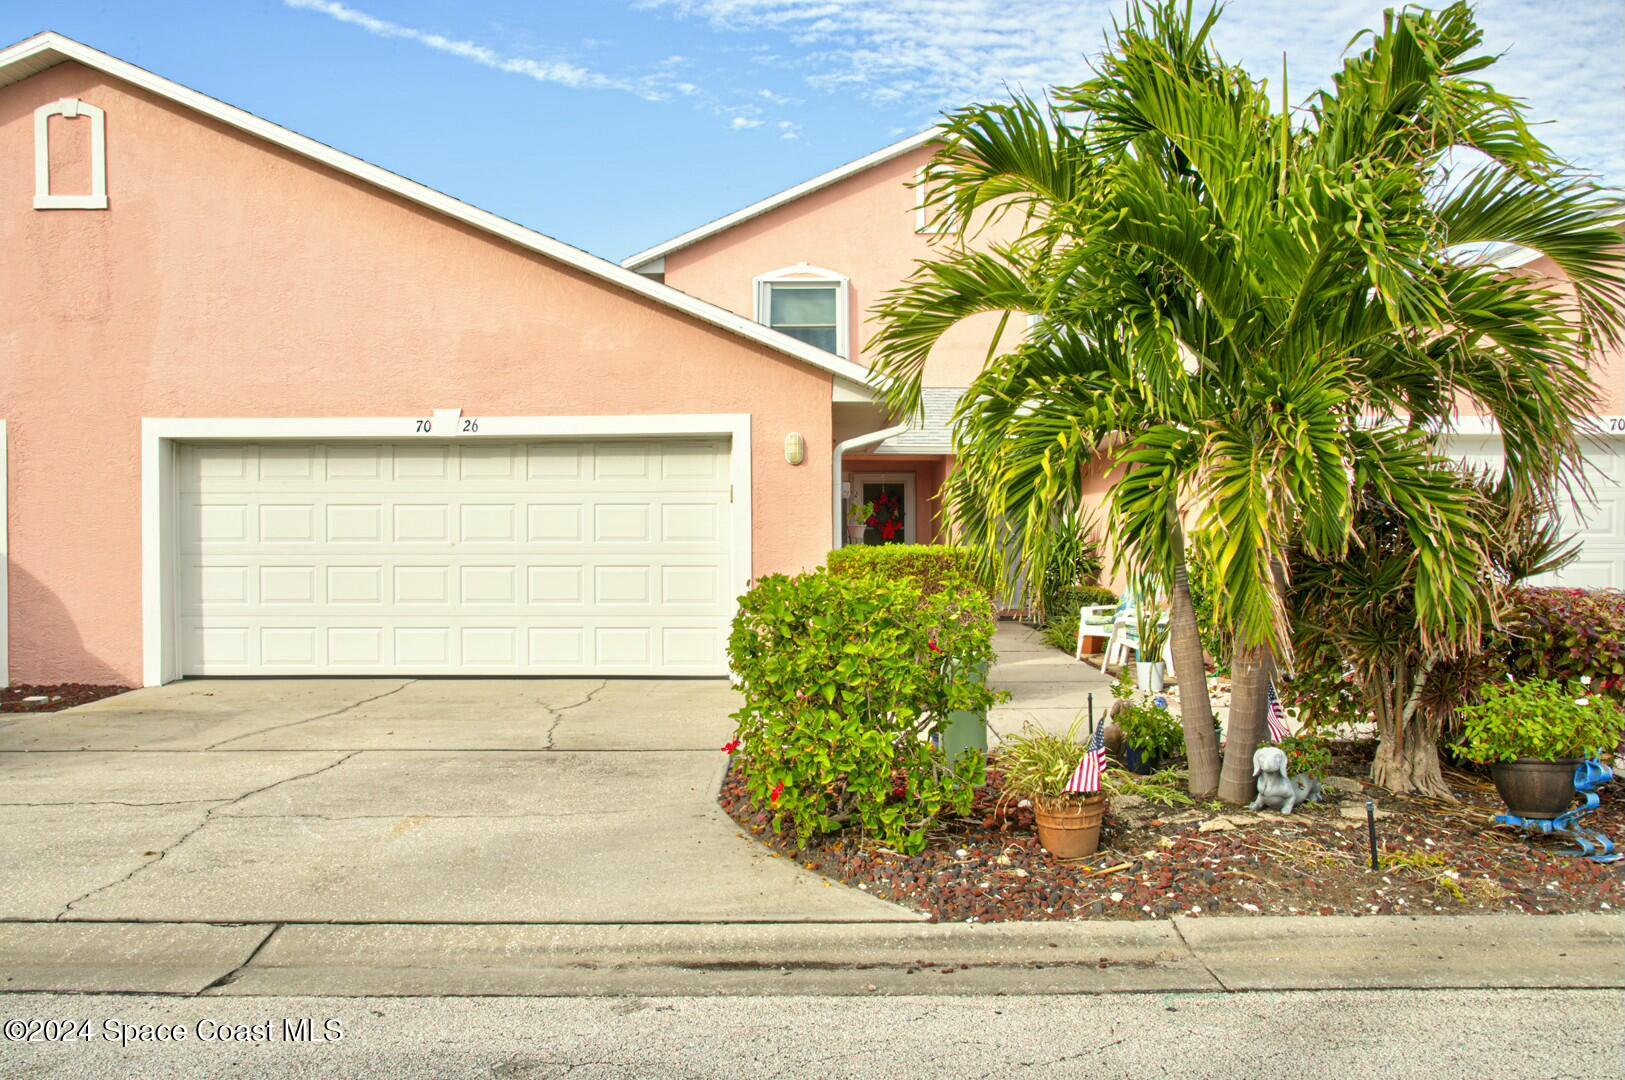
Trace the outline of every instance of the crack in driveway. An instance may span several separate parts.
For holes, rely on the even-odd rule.
[[[547,731],[544,750],[551,751],[555,749],[554,740],[557,729],[564,719],[564,713],[591,703],[597,694],[607,688],[608,679],[600,681],[598,686],[589,692],[582,700],[559,708],[555,708],[539,701],[539,706],[552,715],[553,720]]]
[[[414,679],[409,679],[398,686],[382,693],[346,705],[340,708],[314,716],[276,725],[235,736],[207,746],[203,750],[214,750],[231,743],[309,723],[338,716],[395,694],[418,681]]]
[[[161,863],[167,856],[205,828],[218,811],[288,783],[316,776],[338,767],[363,751],[357,750],[348,752],[338,759],[315,769],[273,781],[228,800],[218,802],[206,810],[198,823],[147,861],[141,863],[114,881],[97,887],[68,902],[54,920],[61,921],[73,911],[74,907],[99,894],[129,882],[148,869]]]

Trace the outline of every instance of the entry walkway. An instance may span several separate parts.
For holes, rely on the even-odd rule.
[[[1095,668],[1044,642],[1041,633],[1019,622],[1000,621],[994,643],[997,659],[988,677],[992,688],[1009,692],[1010,700],[992,707],[989,714],[990,744],[1005,736],[1016,734],[1029,722],[1056,733],[1064,733],[1085,712],[1091,692],[1097,712],[1111,706],[1110,685],[1112,680]],[[1086,730],[1087,719],[1079,730]]]

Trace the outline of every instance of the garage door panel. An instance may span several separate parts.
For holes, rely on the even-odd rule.
[[[1594,499],[1575,507],[1565,503],[1559,507],[1559,518],[1564,532],[1580,542],[1579,558],[1559,572],[1532,578],[1530,584],[1590,588],[1625,588],[1625,439],[1582,439],[1582,447]],[[1452,436],[1444,445],[1450,456],[1499,473],[1504,466],[1502,446],[1498,436]]]
[[[188,445],[180,456],[177,556],[179,625],[185,674],[438,673],[499,674],[722,674],[726,628],[732,612],[727,441],[693,439],[425,444]]]

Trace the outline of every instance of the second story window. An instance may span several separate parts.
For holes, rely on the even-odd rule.
[[[774,329],[838,356],[848,357],[848,282],[844,276],[804,264],[799,264],[756,278],[756,320]]]

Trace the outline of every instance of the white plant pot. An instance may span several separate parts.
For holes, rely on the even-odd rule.
[[[864,538],[866,526],[861,524],[849,524],[847,527],[847,536],[849,543],[856,544],[861,544]]]
[[[1138,690],[1148,693],[1154,693],[1161,692],[1164,688],[1164,662],[1136,662],[1136,682]]]

